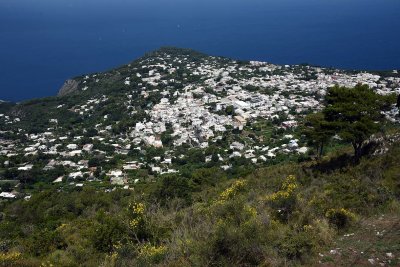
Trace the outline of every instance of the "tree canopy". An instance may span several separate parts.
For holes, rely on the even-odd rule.
[[[303,133],[307,137],[309,145],[311,145],[315,147],[317,151],[318,157],[319,158],[322,156],[324,147],[329,141],[334,134],[334,132],[332,128],[326,120],[323,113],[319,112],[320,113],[314,113],[310,114],[305,118],[304,125]]]
[[[327,142],[329,138],[336,134],[344,141],[351,143],[354,149],[355,158],[358,159],[361,155],[364,142],[374,134],[380,131],[382,127],[381,122],[385,119],[381,111],[389,107],[393,102],[392,96],[382,96],[376,93],[366,85],[357,84],[354,88],[350,88],[337,86],[328,89],[325,99],[325,107],[321,113],[312,114],[307,116],[305,120],[305,128],[304,133],[312,143],[316,144],[320,155],[322,154],[323,144]]]

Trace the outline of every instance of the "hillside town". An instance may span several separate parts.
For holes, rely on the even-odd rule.
[[[66,187],[84,187],[86,183],[101,183],[104,190],[112,190],[116,187],[131,189],[146,179],[137,174],[143,171],[155,179],[160,175],[180,172],[184,161],[190,157],[181,150],[202,151],[201,164],[212,164],[226,171],[235,168],[234,160],[243,159],[246,165],[262,166],[270,164],[280,157],[293,156],[305,156],[311,151],[297,129],[304,115],[321,110],[327,89],[335,85],[353,87],[358,84],[365,84],[381,95],[400,94],[400,80],[396,70],[382,77],[375,73],[346,71],[301,65],[288,65],[282,66],[256,61],[244,62],[205,56],[193,61],[190,54],[179,54],[160,51],[156,56],[146,57],[115,71],[82,76],[76,79],[75,94],[82,94],[81,102],[72,105],[60,104],[48,107],[56,114],[70,113],[82,120],[82,135],[77,134],[74,130],[65,128],[59,116],[46,118],[46,130],[41,132],[31,132],[23,127],[24,120],[17,112],[0,114],[0,163],[4,171],[3,180],[11,182],[13,188],[0,194],[0,198],[15,198],[19,196],[18,185],[25,179],[24,172],[36,171],[37,175],[49,175],[49,183]],[[123,111],[121,120],[114,119],[115,115],[103,111],[113,97],[98,89],[111,82],[122,89],[117,104]],[[384,114],[391,123],[399,122],[397,106]],[[122,130],[117,131],[123,120],[128,120],[130,124]],[[100,166],[99,159],[107,164]],[[29,193],[23,196],[29,199]]]

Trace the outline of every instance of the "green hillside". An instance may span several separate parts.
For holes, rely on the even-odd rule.
[[[67,80],[57,96],[14,103],[0,102],[0,266],[361,266],[365,265],[400,266],[400,176],[400,150],[399,107],[396,103],[400,86],[398,73],[351,71],[302,65],[277,65],[266,62],[244,61],[206,55],[192,50],[166,47],[147,54],[131,63],[106,72],[83,75]]]
[[[238,179],[227,179],[223,173],[204,170],[201,177],[187,181],[174,177],[165,177],[151,185],[131,191],[116,190],[110,193],[98,192],[95,186],[89,186],[81,190],[64,191],[46,190],[32,197],[30,201],[20,200],[3,207],[0,235],[3,246],[8,248],[10,252],[1,254],[0,260],[19,266],[35,266],[47,262],[57,266],[155,266],[233,266],[322,265],[330,266],[362,264],[371,259],[389,266],[397,266],[399,252],[400,189],[399,142],[394,142],[386,154],[366,157],[359,164],[340,168],[334,164],[338,159],[342,159],[346,150],[331,154],[319,163],[312,161],[299,164],[291,163],[260,169]],[[372,224],[376,225],[375,231],[370,230]],[[21,252],[12,254],[12,250]],[[378,243],[367,243],[371,240]]]

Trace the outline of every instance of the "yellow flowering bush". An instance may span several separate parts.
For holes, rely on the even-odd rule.
[[[131,203],[129,204],[129,208],[133,213],[134,214],[139,215],[143,215],[145,211],[145,205],[143,203],[139,203],[133,202],[135,203]]]
[[[0,266],[14,266],[17,260],[21,259],[21,253],[17,252],[4,252],[0,253]]]
[[[257,212],[256,209],[246,204],[243,199],[238,197],[240,192],[241,192],[246,188],[247,182],[246,180],[237,180],[229,187],[219,194],[219,196],[213,203],[205,212],[207,214],[214,218],[223,218],[224,221],[229,221],[241,224],[242,223],[247,221],[257,216]]]
[[[162,246],[154,246],[148,243],[145,244],[139,248],[138,255],[139,259],[148,263],[158,263],[163,260],[167,250],[165,246],[161,245]]]
[[[247,184],[247,181],[243,180],[237,180],[239,181],[235,181],[230,187],[223,191],[220,195],[220,199],[222,200],[226,200],[231,199],[237,195],[237,193],[243,191]]]
[[[265,199],[269,204],[275,211],[277,217],[283,220],[287,220],[288,217],[292,212],[295,206],[297,198],[296,189],[298,188],[298,184],[295,175],[289,175],[283,182],[280,190],[267,196]]]
[[[139,219],[136,218],[129,221],[129,226],[130,226],[132,230],[134,230],[138,229],[140,223]]]
[[[135,203],[130,203],[128,209],[129,210],[131,219],[128,222],[130,228],[134,233],[137,237],[138,237],[144,234],[145,230],[145,214],[146,208],[144,204],[143,203],[139,203],[133,202]]]
[[[45,261],[47,262],[42,262],[40,266],[41,267],[54,267],[54,264],[49,261]]]
[[[112,267],[113,266],[117,266],[118,252],[113,252],[107,255],[106,256],[104,261],[103,266],[108,266]]]
[[[344,208],[340,208],[340,209],[328,209],[325,215],[330,223],[335,225],[338,229],[344,228],[350,224],[352,222],[356,220],[356,215],[352,212]]]

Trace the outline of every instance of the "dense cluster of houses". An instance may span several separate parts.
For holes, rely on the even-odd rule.
[[[2,163],[3,168],[7,168],[10,162],[6,159],[19,155],[27,156],[42,153],[52,157],[43,168],[44,172],[60,165],[67,167],[70,173],[63,177],[54,177],[54,183],[59,183],[67,180],[75,186],[82,187],[85,181],[73,182],[79,177],[88,180],[95,180],[94,173],[97,168],[90,168],[88,162],[91,157],[103,155],[111,159],[114,154],[127,155],[131,150],[142,151],[147,147],[166,148],[161,139],[162,134],[168,131],[173,141],[168,148],[165,157],[154,157],[150,163],[142,157],[125,161],[121,166],[105,173],[111,184],[129,187],[126,172],[145,168],[156,174],[173,173],[178,172],[173,165],[173,158],[184,158],[185,155],[174,155],[174,148],[187,144],[193,147],[206,148],[212,143],[223,138],[230,129],[244,130],[257,120],[279,121],[274,127],[286,130],[297,127],[299,117],[306,113],[322,109],[322,100],[328,87],[336,85],[352,87],[359,83],[368,85],[381,94],[400,93],[400,78],[392,77],[384,77],[366,72],[350,73],[343,71],[307,66],[281,66],[255,61],[245,64],[213,57],[205,57],[199,61],[191,61],[190,55],[171,55],[166,53],[144,59],[131,68],[131,72],[119,82],[123,87],[131,90],[123,103],[129,116],[135,114],[135,104],[137,100],[133,95],[139,91],[141,99],[147,99],[152,93],[161,95],[159,102],[149,104],[146,112],[147,118],[136,122],[127,133],[116,134],[111,131],[116,122],[111,121],[106,113],[94,126],[97,134],[90,139],[114,147],[112,154],[95,148],[92,142],[82,143],[82,136],[69,136],[67,131],[61,132],[57,129],[58,119],[50,119],[48,131],[37,134],[26,133],[26,140],[23,144],[13,140],[0,139],[0,156],[5,159]],[[265,142],[257,144],[235,141],[230,144],[229,154],[224,157],[218,154],[218,160],[222,169],[226,170],[230,168],[228,160],[235,157],[243,157],[255,164],[265,162],[281,153],[307,153],[307,147],[291,134],[283,133],[279,140],[279,145]],[[97,108],[108,101],[107,95],[99,95],[76,105],[68,110],[83,116],[90,116]],[[107,78],[108,74],[98,74],[84,77],[80,83],[80,90],[85,91]],[[4,125],[18,123],[21,119],[0,113],[0,123]],[[16,167],[20,171],[30,171],[34,166],[32,162],[23,162]],[[398,110],[394,107],[387,115],[388,119],[395,121]],[[12,197],[3,191],[0,197],[8,198]],[[211,156],[207,156],[205,162],[212,161]],[[62,110],[64,106],[60,105],[54,108]],[[176,87],[177,83],[183,86]]]

